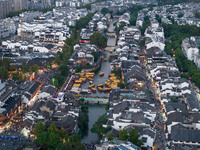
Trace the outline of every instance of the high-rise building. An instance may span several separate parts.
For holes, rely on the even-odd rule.
[[[51,0],[41,0],[42,4],[45,5],[51,5]]]
[[[13,5],[11,0],[7,0],[3,1],[0,1],[0,19],[1,19],[5,18],[8,13],[12,11],[13,11]]]
[[[41,0],[41,3],[45,6],[51,6],[49,7],[55,6],[55,0]]]
[[[28,9],[28,0],[13,0],[14,6],[14,11],[22,10],[27,9]]]

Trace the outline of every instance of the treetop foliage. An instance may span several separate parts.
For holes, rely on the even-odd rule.
[[[37,121],[34,131],[35,136],[36,134],[36,138],[35,143],[40,146],[44,149],[57,149],[62,150],[66,149],[73,150],[83,150],[84,148],[83,144],[81,144],[80,137],[77,135],[68,135],[64,128],[59,129],[57,128],[56,128],[55,124],[51,124],[50,127],[46,128],[44,124],[40,121],[38,123]]]
[[[29,9],[27,10],[27,9],[15,11],[13,11],[7,14],[6,17],[7,19],[7,17],[11,17],[11,18],[15,16],[19,16],[19,14],[20,14],[27,11],[38,11],[45,13],[49,11],[52,11],[54,7],[52,7],[50,8],[35,9]]]
[[[140,146],[144,144],[143,143],[140,139],[139,141],[139,135],[137,130],[133,128],[133,129],[130,130],[128,134],[127,130],[123,129],[124,130],[120,130],[118,139],[121,140],[127,141],[131,142],[139,147],[142,147]]]
[[[100,48],[106,48],[107,44],[107,38],[102,35],[102,34],[98,32],[94,32],[90,37],[90,42],[91,44],[95,44]]]
[[[193,26],[188,25],[166,24],[162,24],[162,25],[164,29],[166,38],[171,40],[165,42],[166,44],[165,50],[167,54],[172,56],[172,49],[175,53],[175,60],[178,68],[182,75],[180,76],[188,78],[189,79],[190,76],[192,80],[199,88],[200,86],[200,80],[199,75],[200,77],[200,72],[195,64],[191,61],[186,58],[181,49],[182,40],[186,38],[190,38],[192,36],[196,36],[200,35],[200,28],[196,26],[192,25]]]

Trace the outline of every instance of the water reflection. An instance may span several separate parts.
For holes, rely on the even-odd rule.
[[[88,143],[93,144],[98,143],[99,139],[98,135],[95,133],[93,133],[90,131],[93,125],[98,119],[101,116],[106,113],[105,106],[91,105],[88,107],[89,113],[88,112],[89,117],[89,121],[88,126],[89,126],[88,131],[88,135],[84,136],[82,140],[82,143]]]

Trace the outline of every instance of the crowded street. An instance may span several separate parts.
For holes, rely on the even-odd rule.
[[[21,132],[22,130],[22,125],[19,123],[15,123],[10,126],[10,128],[6,129],[1,133],[0,138],[0,142],[1,148],[0,148],[1,150],[5,150],[12,149],[12,150],[20,148],[20,150],[23,146],[32,145],[33,145],[33,140],[29,138],[24,136],[24,134],[23,136]]]
[[[48,71],[44,71],[44,73],[38,74],[40,73],[36,74],[35,78],[36,76],[36,79],[38,79],[45,85],[43,86],[49,85],[51,81],[50,81],[52,76],[57,72],[57,68],[53,68],[55,69],[52,69]]]

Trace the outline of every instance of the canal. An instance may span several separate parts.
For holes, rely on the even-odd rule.
[[[94,78],[94,82],[95,86],[96,86],[100,84],[104,84],[105,82],[108,78],[108,76],[111,72],[110,66],[110,62],[108,61],[104,62],[102,62],[101,67],[101,71],[100,69],[99,74],[100,72],[104,72],[104,76],[103,77],[99,77],[99,76],[97,73]],[[92,93],[91,96],[100,97],[107,97],[108,95],[108,93],[100,92],[97,89],[96,93]],[[89,82],[85,82],[87,83],[82,84],[82,89],[88,89],[89,84],[90,86]],[[104,52],[106,58],[109,59],[109,52],[107,51]]]
[[[94,83],[96,86],[100,84],[104,84],[105,82],[108,78],[108,76],[111,72],[110,66],[110,62],[108,61],[101,63],[101,71],[100,69],[99,74],[100,72],[104,72],[104,76],[100,78],[98,74],[95,75],[94,79]],[[105,49],[104,55],[109,61],[109,53],[110,55],[109,50],[113,49],[111,50],[113,50],[116,44],[116,39],[113,37],[108,37],[107,46]],[[96,93],[92,93],[91,96],[102,97],[107,97],[108,95],[108,93],[99,92],[97,89]],[[110,25],[108,29],[109,32],[115,32],[115,26],[112,24],[116,22],[116,20],[114,20]],[[82,89],[88,89],[89,84],[90,86],[89,82],[87,82],[82,85]]]
[[[114,47],[116,45],[116,41],[115,37],[109,37],[107,42],[107,46],[110,47]],[[113,24],[118,20],[114,20],[111,24],[110,22],[110,25],[108,29],[108,32],[115,32],[115,26]]]
[[[88,115],[89,115],[88,131],[88,134],[81,139],[82,143],[86,143],[95,144],[99,142],[99,137],[96,133],[92,133],[91,131],[91,127],[92,128],[94,123],[98,120],[99,117],[106,113],[106,108],[105,110],[106,106],[104,105],[105,106],[95,105],[89,105],[88,109],[89,111]]]
[[[99,137],[96,133],[92,133],[91,131],[91,127],[92,129],[94,123],[98,120],[99,117],[106,113],[106,106],[101,105],[89,105],[88,109],[89,111],[88,116],[89,114],[88,132],[88,134],[82,138],[82,143],[86,143],[95,144],[99,142]],[[95,85],[102,84],[108,79],[108,76],[111,72],[110,66],[110,62],[107,61],[102,63],[101,70],[98,72],[104,72],[104,77],[99,77],[97,73],[97,75],[95,75],[94,81]],[[107,59],[108,57],[109,59],[109,51],[107,50],[113,49],[113,48],[116,44],[116,39],[112,37],[109,37],[108,40],[107,45],[108,47],[104,50],[106,50],[104,53]],[[108,93],[101,93],[97,91],[96,93],[92,93],[92,97],[93,96],[103,97],[108,95]],[[113,24],[118,20],[114,20],[110,25],[108,29],[109,32],[115,32],[115,27]],[[89,85],[88,81],[87,83],[83,84],[82,87],[83,89],[87,89]]]

